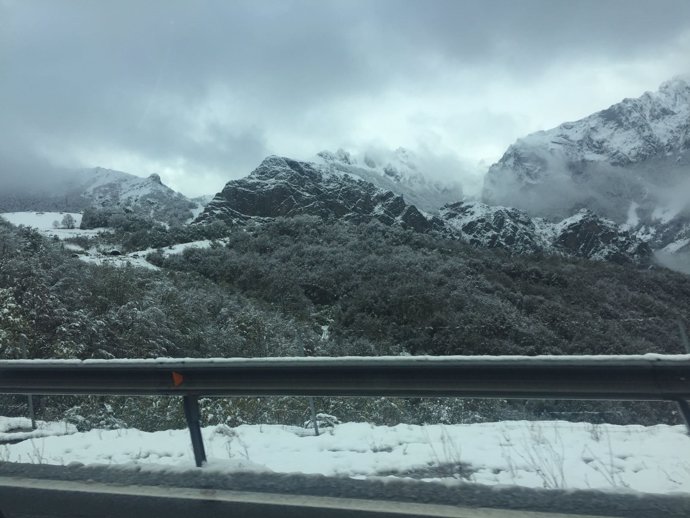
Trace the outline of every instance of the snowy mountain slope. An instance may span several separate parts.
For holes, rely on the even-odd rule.
[[[553,230],[554,237],[553,246],[557,249],[576,256],[596,260],[602,260],[620,263],[650,261],[652,254],[652,250],[648,244],[627,231],[622,229],[612,221],[601,218],[589,210],[584,209],[576,214],[554,225]]]
[[[434,214],[444,204],[458,201],[463,199],[462,185],[451,180],[442,181],[429,176],[430,171],[422,171],[413,153],[403,148],[398,148],[392,155],[382,158],[375,159],[369,155],[365,155],[361,161],[357,159],[349,153],[341,149],[334,153],[327,151],[320,152],[317,156],[317,163],[324,165],[331,170],[355,176],[373,184],[382,189],[393,192],[404,197],[406,201],[426,212]]]
[[[578,121],[565,123],[553,129],[528,135],[509,147],[501,159],[490,168],[485,179],[483,198],[487,203],[509,205],[524,209],[534,215],[562,219],[582,207],[626,226],[658,250],[684,238],[687,232],[690,185],[690,84],[681,78],[663,83],[657,92],[648,92],[636,99],[628,99]]]
[[[541,225],[539,220],[531,218],[527,213],[514,209],[497,206],[489,206],[480,202],[468,203],[459,202],[442,206],[440,217],[459,238],[471,244],[488,248],[499,248],[506,249],[519,254],[543,251],[550,247],[552,239],[549,234],[548,227]]]
[[[647,264],[651,259],[652,251],[647,244],[609,220],[601,218],[590,211],[584,210],[565,220],[555,223],[539,218],[532,218],[525,212],[515,209],[497,206],[489,206],[480,202],[464,203],[460,202],[442,207],[440,218],[457,238],[474,245],[489,248],[501,248],[516,254],[541,253],[572,256],[595,260],[611,261],[622,264],[626,263]]]
[[[623,166],[643,161],[661,154],[682,159],[690,146],[690,84],[681,79],[675,79],[662,84],[656,93],[647,92],[637,99],[628,99],[578,121],[564,123],[551,130],[538,132],[518,140],[496,165],[510,167],[513,173],[527,183],[536,183],[543,180],[550,173],[538,159],[541,153],[546,160],[546,152],[553,156],[566,158],[572,167],[578,162],[605,162],[615,166]],[[535,153],[534,159],[524,155],[525,151]],[[500,167],[495,167],[491,174],[501,173]]]
[[[193,215],[192,211],[197,208],[197,203],[193,202],[181,194],[164,185],[157,173],[144,178],[117,171],[100,168],[79,171],[72,180],[74,187],[88,206],[107,209],[119,208],[148,216],[160,221],[169,222],[183,222],[190,219]]]
[[[202,200],[193,201],[164,185],[158,175],[153,174],[145,178],[118,171],[101,168],[95,168],[76,171],[66,175],[62,181],[56,181],[48,190],[36,185],[32,192],[16,193],[0,193],[0,208],[8,212],[31,211],[63,211],[76,212],[90,208],[132,212],[150,217],[166,223],[182,223],[192,218],[195,210],[200,213]]]

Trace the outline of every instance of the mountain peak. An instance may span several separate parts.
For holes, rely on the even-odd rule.
[[[317,153],[317,157],[318,157],[329,163],[339,162],[348,165],[356,165],[357,163],[356,159],[352,155],[351,153],[340,148],[335,152],[333,152],[326,150]],[[366,165],[370,165],[365,162]]]
[[[657,92],[644,94],[638,98],[624,100],[578,121],[564,123],[550,130],[537,132],[520,139],[508,149],[501,159],[489,169],[485,180],[484,199],[493,203],[520,205],[519,195],[526,190],[534,191],[534,186],[545,185],[562,193],[576,190],[589,179],[606,176],[610,171],[602,173],[599,169],[638,167],[639,171],[628,176],[646,176],[654,184],[654,171],[643,171],[639,165],[654,160],[684,164],[687,160],[690,147],[690,86],[685,79],[675,78],[661,85]],[[587,193],[597,197],[602,191]],[[645,188],[639,187],[636,191],[643,192]]]
[[[662,83],[659,88],[659,93],[666,95],[679,93],[685,96],[690,96],[690,76],[676,76],[669,80]]]
[[[553,129],[534,133],[516,141],[496,164],[492,165],[485,178],[483,199],[489,203],[516,206],[534,215],[557,219],[568,216],[576,209],[584,207],[619,224],[635,221],[630,229],[644,233],[656,249],[686,237],[686,222],[680,216],[671,221],[658,222],[658,214],[680,214],[688,205],[686,196],[679,202],[679,193],[686,193],[690,182],[690,83],[687,78],[677,77],[662,84],[657,91],[645,93],[637,98],[629,98],[577,121],[564,123]],[[660,223],[677,229],[671,232],[661,228]],[[630,217],[631,207],[635,207],[632,221]]]
[[[326,219],[339,219],[356,223],[377,220],[389,225],[398,225],[420,231],[431,229],[435,224],[413,206],[406,203],[403,198],[363,180],[355,175],[332,169],[326,165],[299,161],[283,157],[269,156],[262,161],[259,166],[246,177],[228,182],[222,191],[216,195],[196,221],[201,222],[220,220],[231,223],[242,222],[255,218],[259,219],[305,215],[317,216]]]
[[[317,163],[334,172],[358,177],[379,187],[403,196],[406,200],[422,210],[435,214],[442,205],[463,199],[462,187],[459,183],[450,179],[444,179],[435,171],[433,166],[429,166],[429,160],[423,163],[413,151],[400,147],[393,151],[377,149],[369,150],[358,156],[340,148],[336,152],[324,151],[317,154]]]

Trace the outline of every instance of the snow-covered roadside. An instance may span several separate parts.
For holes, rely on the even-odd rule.
[[[690,492],[690,440],[682,426],[621,426],[555,421],[530,422],[520,421],[461,425],[443,425],[379,427],[364,423],[344,423],[314,438],[310,430],[280,425],[244,425],[231,429],[223,425],[204,428],[203,433],[209,464],[205,469],[225,471],[241,470],[307,473],[361,478],[378,477],[409,477],[453,483],[462,478],[480,484],[640,491],[655,493]],[[133,429],[96,430],[59,437],[47,437],[4,447],[3,460],[61,465],[73,462],[137,467],[152,470],[195,469],[187,430],[174,430],[148,433]]]
[[[36,430],[32,429],[30,419],[21,417],[4,417],[0,416],[0,443],[30,439],[71,434],[77,431],[74,425],[64,422],[54,422],[36,421]]]

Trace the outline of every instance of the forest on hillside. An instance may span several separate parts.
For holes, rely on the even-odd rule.
[[[642,269],[599,262],[544,256],[512,256],[504,252],[484,250],[437,236],[408,231],[374,222],[357,225],[304,216],[227,227],[222,225],[171,228],[122,220],[113,234],[97,237],[137,249],[161,247],[193,239],[218,239],[207,249],[189,249],[177,256],[154,252],[148,258],[159,270],[86,264],[65,249],[64,242],[49,240],[30,228],[13,226],[0,220],[0,358],[114,358],[336,355],[465,354],[631,354],[684,352],[678,328],[690,322],[690,277],[661,268]],[[456,422],[555,415],[575,419],[596,409],[608,423],[674,421],[670,407],[649,404],[423,400],[349,400],[334,398],[318,400],[319,409],[345,419],[378,422]],[[183,423],[178,403],[165,398],[41,398],[38,410],[47,417],[67,414],[82,427],[100,425],[149,427]],[[306,403],[299,398],[237,399],[204,401],[206,419],[224,422],[299,422],[306,414]],[[22,398],[4,398],[21,413]]]

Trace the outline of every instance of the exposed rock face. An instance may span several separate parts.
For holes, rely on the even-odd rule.
[[[163,185],[162,181],[159,175],[154,173],[149,176],[149,178],[151,181],[160,185]]]
[[[518,254],[526,254],[544,251],[552,245],[546,227],[541,220],[531,218],[528,214],[520,210],[497,206],[489,206],[482,203],[472,203],[458,202],[442,207],[440,217],[451,231],[459,238],[471,244],[488,248],[502,248]]]
[[[301,162],[278,156],[269,156],[248,177],[228,182],[221,193],[216,195],[196,221],[201,222],[219,219],[229,222],[241,222],[253,218],[269,218],[307,214],[319,216],[325,219],[335,218],[356,223],[364,222],[376,219],[387,225],[396,225],[422,232],[431,230],[436,223],[411,205],[407,205],[402,197],[376,187],[372,184],[346,174],[339,174],[313,163]]]
[[[649,245],[621,228],[613,222],[599,217],[590,211],[582,210],[577,214],[554,225],[554,235],[553,245],[557,250],[561,250],[570,255],[591,259],[609,261],[619,263],[645,263],[650,262],[653,252]]]
[[[483,197],[487,203],[509,205],[524,209],[532,215],[558,219],[568,216],[583,207],[625,226],[631,232],[648,241],[653,248],[678,247],[689,237],[690,217],[690,84],[681,78],[663,84],[657,92],[647,93],[636,99],[628,99],[578,121],[565,123],[551,130],[538,132],[518,140],[488,172],[485,181]]]
[[[480,203],[464,203],[460,202],[442,207],[440,218],[454,236],[473,245],[489,248],[500,248],[516,254],[542,253],[572,256],[619,263],[648,264],[652,256],[652,250],[645,242],[632,235],[613,222],[599,217],[589,211],[583,211],[558,223],[551,223],[540,218],[532,218],[525,212],[510,208],[491,206]]]

